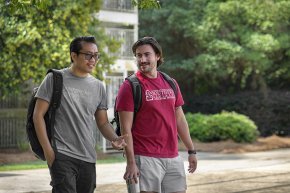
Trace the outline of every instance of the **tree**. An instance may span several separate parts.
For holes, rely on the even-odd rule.
[[[108,50],[110,54],[117,51],[119,44],[106,36],[102,28],[100,27],[99,22],[93,14],[99,11],[101,3],[99,0],[85,0],[81,1],[75,0],[69,0],[57,1],[59,0],[43,1],[21,1],[24,2],[30,2],[30,4],[12,4],[19,1],[7,1],[4,3],[0,3],[0,64],[0,69],[1,73],[0,78],[0,92],[2,96],[7,96],[7,93],[20,92],[24,82],[31,79],[38,83],[42,80],[47,69],[52,68],[61,68],[66,66],[70,63],[69,48],[69,43],[75,36],[92,35],[96,37],[102,57],[93,74],[101,78],[103,71],[108,71],[115,58],[109,56],[104,50]]]
[[[231,0],[227,1],[221,0],[164,0],[160,2],[162,8],[159,10],[142,10],[139,12],[140,22],[140,36],[154,36],[161,44],[164,50],[166,63],[163,68],[173,74],[181,83],[181,87],[185,94],[224,93],[228,93],[251,89],[252,90],[264,90],[270,87],[282,88],[290,86],[290,40],[290,11],[290,1],[282,0],[243,0],[245,1]]]
[[[138,9],[145,9],[158,8],[158,9],[160,8],[160,4],[158,0],[132,0],[132,3],[133,5],[138,7]]]
[[[42,9],[42,10],[46,9],[49,3],[49,0],[20,0],[22,1],[16,0],[4,0],[5,2],[0,4],[1,9],[8,9],[10,13],[14,13],[18,11],[26,12],[27,11],[33,7],[37,7],[38,9]]]
[[[21,0],[23,1],[15,0],[6,0],[6,3],[4,4],[9,10],[10,8],[10,12],[16,12],[17,10],[26,11],[28,10],[32,7],[36,7],[40,9],[46,9],[49,3],[49,0]],[[160,8],[160,4],[158,0],[131,0],[133,6],[137,6],[138,8],[139,9],[143,9]]]

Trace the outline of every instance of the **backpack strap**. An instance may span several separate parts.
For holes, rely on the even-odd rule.
[[[140,83],[136,75],[137,74],[132,74],[132,75],[127,77],[126,80],[128,80],[130,82],[132,89],[133,96],[134,102],[134,114],[138,112],[140,108],[142,100],[142,92]]]
[[[51,73],[53,74],[53,89],[52,96],[49,107],[50,117],[50,125],[51,137],[51,141],[56,152],[57,152],[57,150],[54,136],[54,132],[55,116],[57,108],[59,108],[61,101],[62,92],[63,86],[63,79],[62,74],[59,70],[53,69],[49,69],[46,74]]]
[[[50,108],[55,110],[60,106],[62,93],[63,83],[63,79],[62,74],[59,70],[53,69],[49,69],[47,72],[47,74],[51,72],[52,74],[53,72],[53,90],[52,97],[50,103]]]
[[[126,80],[128,80],[130,82],[132,89],[133,96],[134,102],[134,113],[137,113],[139,110],[141,106],[142,102],[142,91],[140,83],[136,75],[137,74],[132,74],[132,75],[127,77]],[[158,71],[170,85],[174,92],[175,96],[177,96],[177,87],[176,83],[170,76],[163,72],[159,71]]]
[[[142,93],[140,83],[138,79],[135,74],[133,74],[124,79],[129,81],[132,89],[133,98],[134,102],[134,106],[133,121],[135,120],[135,115],[138,111],[141,105],[142,99]],[[115,132],[118,136],[121,136],[121,131],[120,126],[119,117],[118,113],[116,109],[116,104],[117,98],[116,96],[114,107],[114,117],[110,123],[112,124],[116,123],[116,127]]]
[[[134,122],[136,115],[140,108],[142,103],[142,91],[141,86],[139,80],[136,75],[137,74],[133,74],[129,76],[125,79],[129,81],[131,85],[134,103],[134,109],[133,122]],[[115,131],[118,136],[122,135],[121,134],[119,120],[118,112],[116,110],[116,103],[115,101],[114,110],[114,117],[112,121],[109,123],[113,124],[115,121],[117,126]],[[175,96],[177,96],[177,86],[174,80],[164,72],[160,72],[164,78],[170,85],[172,88],[174,92]]]
[[[163,72],[159,71],[158,71],[170,85],[174,92],[174,93],[176,97],[178,93],[177,92],[177,87],[176,83],[170,76]]]

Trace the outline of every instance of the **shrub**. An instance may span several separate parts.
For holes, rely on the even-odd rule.
[[[224,110],[231,112],[236,112],[247,116],[254,121],[257,126],[261,136],[265,137],[270,136],[274,134],[280,136],[290,136],[290,120],[289,122],[290,107],[289,103],[290,99],[290,93],[287,89],[286,91],[280,90],[281,91],[268,90],[267,93],[263,93],[256,91],[245,91],[233,94],[200,95],[201,96],[194,95],[184,96],[185,101],[187,105],[184,106],[184,111],[186,112],[208,114],[214,114],[219,113]]]
[[[209,115],[205,115],[198,113],[194,114],[190,113],[186,113],[186,118],[188,122],[191,136],[203,142],[207,142],[220,141],[224,140],[231,139],[236,142],[251,142],[255,141],[259,133],[256,126],[254,122],[244,115],[233,112],[225,112],[225,111],[219,114]]]

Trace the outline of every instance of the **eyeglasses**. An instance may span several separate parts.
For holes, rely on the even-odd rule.
[[[84,54],[85,56],[85,60],[91,60],[93,57],[95,60],[99,60],[100,56],[100,54],[99,53],[93,54],[85,53],[81,52],[77,52],[80,54]]]

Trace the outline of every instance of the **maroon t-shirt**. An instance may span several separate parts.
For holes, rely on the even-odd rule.
[[[175,114],[176,107],[182,106],[184,102],[178,86],[177,91],[177,96],[175,96],[173,89],[159,72],[157,78],[152,79],[145,76],[141,73],[137,71],[137,76],[141,84],[142,90],[142,104],[136,116],[132,127],[133,143],[135,155],[141,155],[160,158],[172,158],[178,156],[178,137]],[[117,111],[125,111],[134,112],[134,105],[131,86],[129,81],[126,80],[119,89],[116,106]]]

